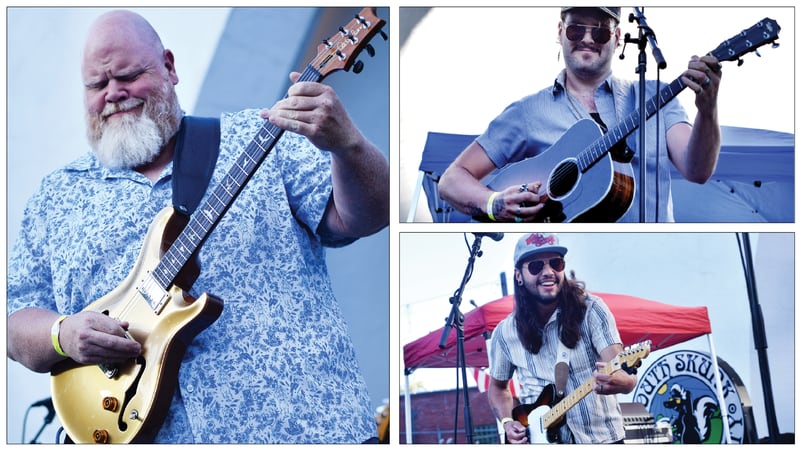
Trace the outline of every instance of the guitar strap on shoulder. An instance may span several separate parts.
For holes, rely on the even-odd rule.
[[[219,152],[220,134],[220,123],[219,118],[211,118],[184,116],[176,138],[173,166],[172,186],[173,190],[173,205],[178,212],[188,216],[192,214],[199,204],[205,193],[214,170]]]
[[[555,368],[555,384],[558,398],[562,398],[566,393],[566,384],[569,372],[569,366],[570,350],[559,338],[557,357]]]

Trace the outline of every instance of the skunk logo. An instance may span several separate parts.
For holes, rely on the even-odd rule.
[[[633,398],[634,402],[642,404],[653,416],[657,424],[670,426],[671,437],[667,440],[676,443],[691,444],[702,443],[706,444],[743,443],[746,436],[743,404],[738,392],[744,387],[730,378],[736,373],[723,360],[719,359],[719,380],[725,397],[719,397],[716,383],[717,375],[711,357],[707,354],[691,350],[679,350],[660,357],[647,368],[645,372],[640,372]],[[754,438],[753,433],[748,432],[749,437]],[[737,375],[735,381],[741,381]]]
[[[671,419],[674,442],[685,444],[695,444],[706,443],[710,438],[712,427],[712,419],[720,417],[719,408],[714,399],[706,395],[702,396],[693,402],[691,396],[691,392],[678,384],[672,384],[669,398],[663,402],[664,407],[673,410],[677,416]]]

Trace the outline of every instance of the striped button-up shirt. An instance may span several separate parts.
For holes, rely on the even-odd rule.
[[[534,403],[545,386],[555,383],[554,371],[558,349],[558,327],[557,316],[561,309],[557,309],[544,327],[543,344],[538,354],[531,354],[524,347],[517,332],[513,313],[499,323],[492,335],[490,351],[490,375],[497,380],[508,381],[513,375],[522,386],[520,397],[522,403]],[[569,358],[570,369],[566,387],[567,395],[590,378],[600,358],[600,351],[613,344],[621,342],[614,317],[604,302],[598,297],[590,295],[587,299],[587,311],[581,326],[581,337],[575,349],[571,350]],[[606,443],[619,441],[624,438],[624,428],[619,404],[615,395],[599,395],[592,392],[568,411],[566,424],[561,431],[561,439],[568,442],[570,431],[575,443]]]

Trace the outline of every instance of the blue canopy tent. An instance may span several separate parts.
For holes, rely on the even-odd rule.
[[[716,171],[708,183],[701,185],[688,182],[672,167],[674,215],[677,222],[794,222],[794,134],[758,129],[722,126],[722,143],[720,156]],[[419,168],[419,175],[407,221],[413,222],[416,216],[415,207],[423,189],[427,198],[428,207],[434,222],[468,222],[470,218],[454,209],[438,196],[438,180],[449,164],[477,135],[469,135],[429,132]]]

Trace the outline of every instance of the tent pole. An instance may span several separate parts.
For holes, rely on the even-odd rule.
[[[411,398],[409,392],[409,376],[410,372],[407,370],[404,372],[405,376],[404,382],[405,386],[405,406],[404,404],[405,412],[406,440],[406,444],[412,444],[412,429],[411,418],[412,420],[411,411]]]
[[[730,428],[729,428],[727,412],[727,407],[722,389],[722,385],[715,347],[712,338],[711,333],[707,333],[707,337],[712,360],[712,364],[714,371],[717,394],[717,398],[719,402],[723,425],[723,432],[727,444],[731,444]]]
[[[424,177],[424,171],[419,171],[417,183],[415,187],[406,221],[410,223],[415,221],[416,213],[417,206],[420,196],[420,192],[422,185]]]

